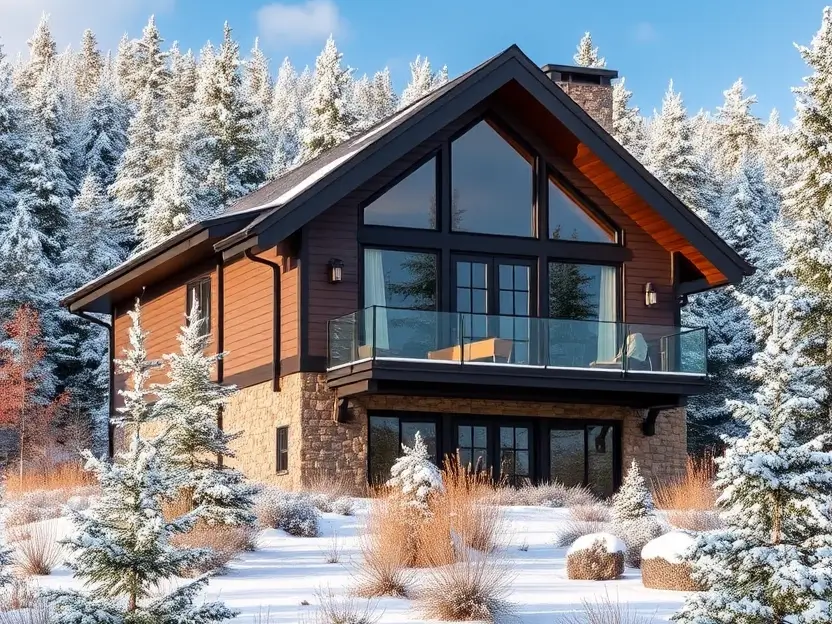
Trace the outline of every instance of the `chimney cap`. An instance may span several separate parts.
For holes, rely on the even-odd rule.
[[[610,85],[612,80],[618,78],[618,71],[604,68],[599,68],[554,64],[547,64],[542,67],[542,71],[551,79],[558,82],[574,82],[590,84],[606,85]]]

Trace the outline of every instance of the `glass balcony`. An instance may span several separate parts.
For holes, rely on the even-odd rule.
[[[525,367],[544,369],[567,369],[593,371],[602,374],[649,373],[706,376],[706,328],[696,328],[574,320],[427,311],[373,306],[330,321],[328,367],[332,369],[369,360],[406,361],[467,365]]]

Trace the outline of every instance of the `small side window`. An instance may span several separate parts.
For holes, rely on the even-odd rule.
[[[285,426],[276,428],[276,472],[280,473],[284,472],[288,472],[288,427]]]
[[[198,303],[199,309],[199,317],[203,335],[210,334],[211,330],[211,320],[210,316],[211,310],[211,283],[210,278],[204,278],[187,284],[186,313],[190,316],[195,299]]]

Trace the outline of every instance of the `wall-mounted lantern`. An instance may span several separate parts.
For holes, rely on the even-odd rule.
[[[331,258],[328,263],[329,271],[329,281],[334,284],[342,282],[344,264],[342,260],[335,258]]]
[[[649,307],[650,306],[656,305],[658,301],[657,297],[657,293],[653,286],[652,282],[648,282],[645,286],[645,305]]]

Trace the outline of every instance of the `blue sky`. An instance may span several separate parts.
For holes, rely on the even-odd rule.
[[[229,20],[244,49],[248,49],[258,33],[275,66],[288,54],[296,65],[311,64],[331,30],[348,63],[362,73],[390,66],[397,88],[403,88],[408,76],[408,62],[418,54],[427,55],[435,65],[447,64],[453,77],[516,42],[536,63],[570,63],[574,48],[584,31],[589,30],[609,65],[624,75],[638,105],[648,112],[658,105],[671,77],[691,111],[718,106],[724,90],[740,75],[760,100],[756,113],[765,118],[772,107],[779,108],[784,122],[792,117],[793,99],[790,90],[808,73],[792,43],[808,44],[819,26],[824,2],[812,0],[607,0],[581,1],[547,0],[423,0],[411,3],[392,0],[311,0],[276,2],[265,0],[118,0],[108,3],[95,0],[0,0],[0,39],[11,53],[20,49],[42,10],[52,13],[53,28],[62,47],[78,40],[84,27],[92,26],[105,46],[114,46],[123,31],[137,36],[148,15],[154,12],[166,41],[178,39],[183,47],[199,48],[209,38],[215,41],[220,38],[223,20]]]

